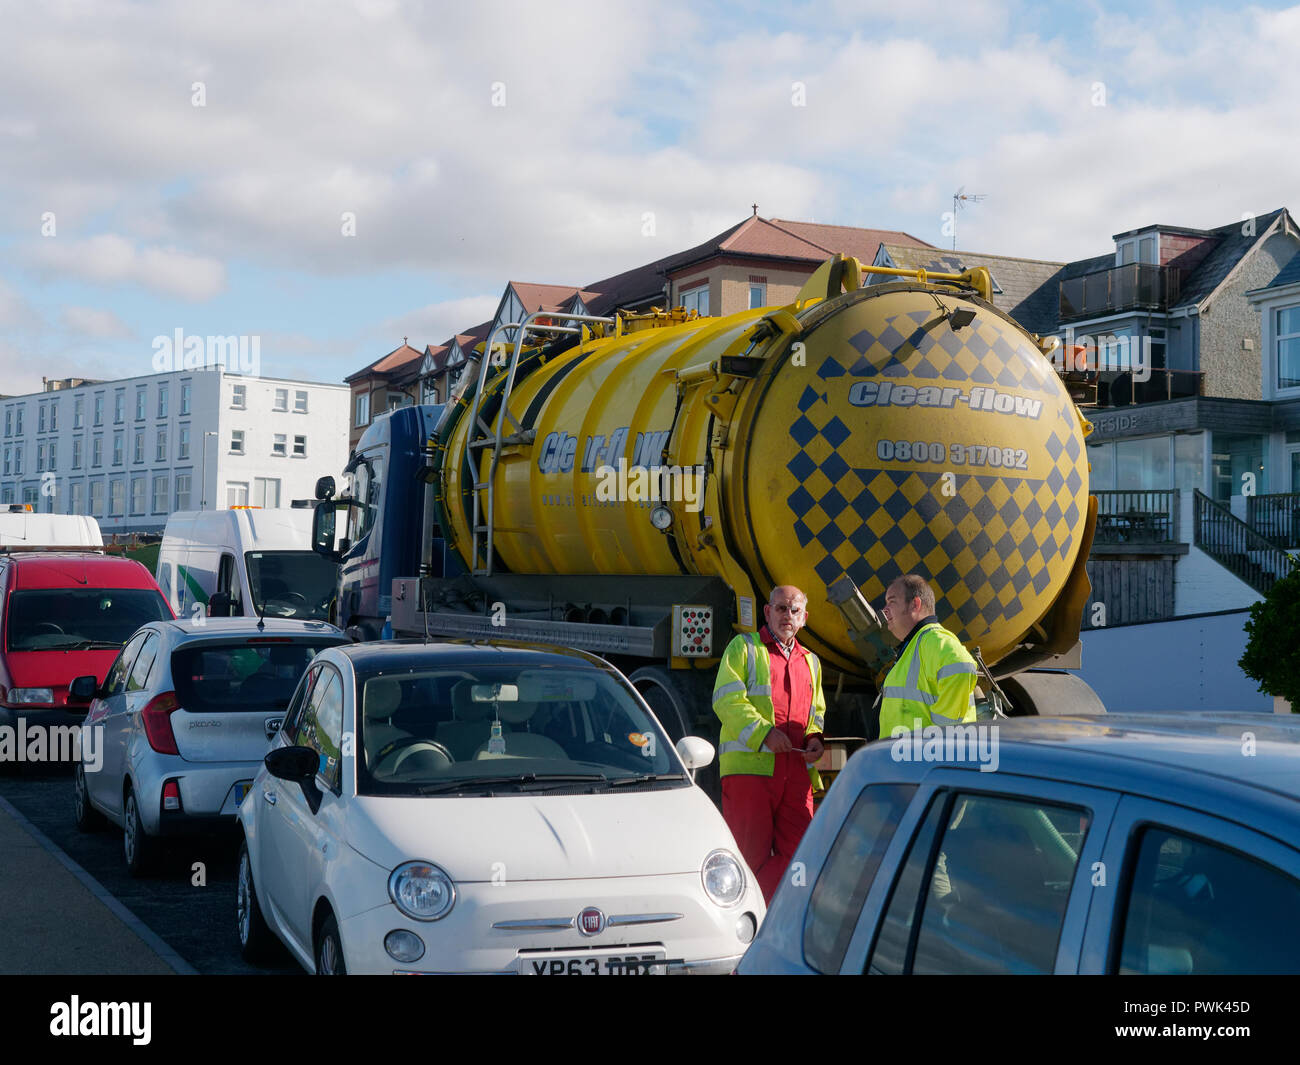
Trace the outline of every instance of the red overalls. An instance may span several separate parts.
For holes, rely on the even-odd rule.
[[[773,776],[733,774],[722,777],[723,813],[745,860],[755,874],[766,902],[771,900],[813,815],[813,795],[807,767],[800,753],[776,754]],[[785,730],[794,748],[805,747],[805,735],[812,704],[812,678],[805,651],[795,639],[789,660],[766,626],[758,634],[769,652],[775,729]]]

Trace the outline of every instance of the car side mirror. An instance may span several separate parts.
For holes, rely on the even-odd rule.
[[[75,678],[70,684],[68,690],[68,702],[89,702],[94,698],[99,689],[99,683],[97,677],[92,674]]]
[[[272,776],[290,783],[297,783],[314,815],[319,808],[323,796],[315,781],[320,764],[319,754],[314,750],[304,746],[290,746],[276,748],[268,752],[263,761]]]
[[[700,737],[688,735],[681,738],[675,745],[675,749],[686,767],[692,773],[711,764],[715,755],[715,748],[711,743]]]

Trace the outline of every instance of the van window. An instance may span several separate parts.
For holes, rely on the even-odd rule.
[[[231,616],[242,616],[242,610],[239,585],[235,578],[235,557],[230,554],[223,554],[220,561],[216,589],[217,593],[229,593],[231,604]]]
[[[256,614],[301,619],[329,620],[330,607],[336,591],[339,569],[338,564],[311,551],[253,551],[245,555],[252,606]]]
[[[150,622],[171,619],[171,610],[159,590],[99,588],[53,588],[16,591],[10,595],[7,622],[7,650],[12,651],[58,651],[119,647],[140,627]]]

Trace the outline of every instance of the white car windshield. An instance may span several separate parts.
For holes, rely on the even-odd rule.
[[[556,787],[660,785],[688,783],[661,729],[632,693],[612,675],[592,667],[550,668],[499,664],[386,673],[357,677],[359,741],[357,745],[358,791],[363,794],[453,794],[468,787],[493,793]]]

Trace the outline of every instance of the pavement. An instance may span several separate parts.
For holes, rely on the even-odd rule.
[[[4,798],[0,796],[0,912],[3,916],[3,930],[0,934],[0,973],[21,975],[50,974],[152,975],[195,974],[195,970]]]

